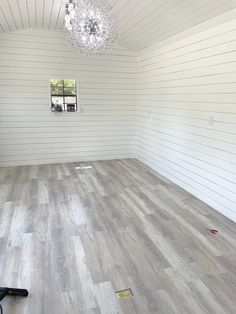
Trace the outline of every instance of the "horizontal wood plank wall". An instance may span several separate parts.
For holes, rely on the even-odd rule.
[[[137,70],[137,60],[134,53],[124,48],[117,47],[107,57],[96,59],[83,58],[73,50],[63,34],[56,31],[46,31],[35,29],[30,29],[0,35],[0,166],[22,165],[87,160],[112,159],[134,157],[135,109],[135,89]],[[51,113],[50,108],[49,79],[77,79],[79,86],[79,103],[83,112],[77,113]]]
[[[229,22],[162,47],[153,47],[140,52],[140,66],[138,83],[137,144],[137,158],[233,220],[236,221],[236,20]]]

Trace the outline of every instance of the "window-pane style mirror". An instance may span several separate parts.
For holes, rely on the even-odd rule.
[[[50,80],[51,102],[51,110],[54,112],[76,112],[78,107],[77,102],[77,87],[76,80]]]

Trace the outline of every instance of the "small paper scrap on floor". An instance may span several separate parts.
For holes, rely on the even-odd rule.
[[[76,167],[77,170],[82,169],[91,169],[93,167],[91,166],[82,166],[80,167]]]
[[[117,291],[116,294],[118,300],[126,299],[132,297],[133,295],[132,290],[130,289],[124,289],[126,290]]]
[[[88,195],[79,195],[79,199],[83,200],[81,199],[87,199],[88,197]]]

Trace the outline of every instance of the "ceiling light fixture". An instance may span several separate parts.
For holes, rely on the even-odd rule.
[[[106,8],[105,2],[98,0],[67,0],[66,6],[65,19],[65,26],[69,33],[69,38],[71,42],[73,47],[78,48],[79,51],[87,55],[99,55],[103,54],[112,47],[117,38],[117,30],[114,22],[114,18],[111,14],[110,10]]]

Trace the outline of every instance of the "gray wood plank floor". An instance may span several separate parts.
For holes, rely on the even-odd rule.
[[[106,314],[119,313],[164,313],[236,313],[236,237],[235,224],[180,188],[136,160],[115,160],[107,161],[0,168],[0,286],[24,287],[30,290],[30,296],[26,299],[6,298],[2,304],[6,314],[53,314],[102,313]],[[130,287],[135,295],[129,299],[118,301],[114,292]],[[220,232],[215,236],[210,233],[208,229],[216,229]],[[92,166],[84,170],[77,167]]]

